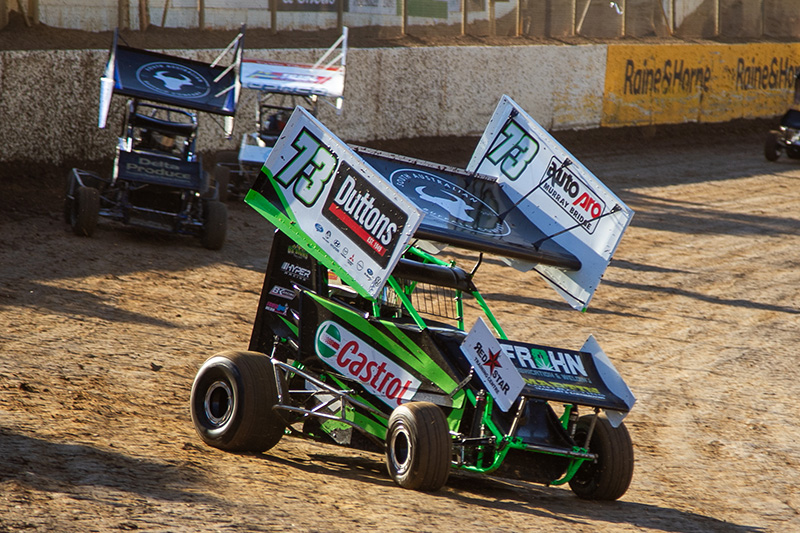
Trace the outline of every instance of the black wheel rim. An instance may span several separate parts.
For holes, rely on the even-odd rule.
[[[390,455],[393,470],[399,475],[402,475],[409,470],[412,456],[410,437],[407,430],[403,424],[398,424],[393,432],[389,443]]]
[[[228,383],[224,381],[216,381],[207,388],[203,403],[203,410],[206,418],[212,428],[218,428],[222,427],[230,421],[233,411],[234,404],[232,390]]]

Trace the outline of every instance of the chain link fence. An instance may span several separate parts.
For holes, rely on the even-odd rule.
[[[0,28],[11,10],[21,12],[29,24],[41,23],[56,27],[100,31],[119,28],[144,29],[152,25],[166,27],[212,29],[233,29],[244,23],[251,27],[283,31],[339,28],[344,25],[377,38],[397,35],[444,36],[522,36],[530,38],[559,39],[581,38],[603,40],[638,38],[718,39],[722,40],[789,39],[800,37],[800,0],[399,0],[0,0]]]

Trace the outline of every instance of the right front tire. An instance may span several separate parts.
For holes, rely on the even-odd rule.
[[[582,446],[592,424],[592,418],[597,416],[597,418],[588,448],[590,452],[597,454],[597,460],[584,462],[569,483],[571,490],[581,499],[610,501],[620,498],[627,490],[632,479],[634,466],[634,454],[631,438],[623,422],[615,429],[604,414],[580,416],[576,429],[575,442]]]
[[[396,483],[404,488],[425,491],[435,491],[443,487],[448,478],[452,460],[452,443],[446,418],[443,412],[437,405],[427,402],[411,402],[397,407],[390,416],[386,442],[386,461],[389,473]]]
[[[70,225],[74,233],[79,236],[91,237],[95,231],[99,217],[100,199],[98,189],[91,187],[77,186],[73,200],[69,204],[68,208]]]
[[[192,387],[190,405],[191,414],[195,429],[206,444],[227,451],[250,452],[263,452],[275,446],[284,434],[285,424],[272,408],[278,402],[277,389],[273,365],[267,356],[256,352],[226,351],[209,358],[198,371]]]

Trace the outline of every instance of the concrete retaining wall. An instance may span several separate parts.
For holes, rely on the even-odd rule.
[[[594,45],[580,46],[460,47],[353,49],[349,51],[344,111],[339,117],[325,105],[318,116],[335,133],[346,141],[356,141],[450,135],[477,135],[483,130],[501,94],[508,94],[545,127],[552,130],[697,121],[716,122],[742,117],[751,118],[774,116],[784,111],[791,98],[791,88],[781,70],[795,69],[792,54],[800,51],[797,45],[779,44],[758,47],[757,54],[748,55],[751,45],[731,45],[726,48],[727,63],[718,61],[719,51],[697,45],[678,47]],[[107,130],[96,128],[99,82],[108,54],[106,50],[66,50],[62,51],[1,51],[0,57],[0,161],[37,159],[58,164],[68,160],[111,158],[122,115],[123,97],[114,97]],[[251,91],[243,91],[233,139],[227,141],[211,115],[201,115],[200,150],[234,149],[242,133],[253,130],[255,99]],[[673,93],[661,93],[641,79],[663,68],[667,57],[672,66],[684,57],[694,81]],[[297,62],[314,62],[321,50],[247,50],[247,56]],[[721,116],[711,108],[699,113],[697,107],[714,100],[717,91],[734,103]],[[218,50],[171,51],[170,53],[211,62]],[[736,63],[749,67],[746,76],[736,72]],[[747,98],[735,98],[737,91]]]

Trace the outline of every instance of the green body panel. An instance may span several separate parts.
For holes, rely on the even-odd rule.
[[[285,212],[282,212],[257,191],[251,189],[245,197],[245,202],[306,250],[315,259],[338,275],[341,279],[365,298],[372,299],[369,295],[361,289],[359,285],[346,270],[342,269],[335,260],[318,246],[301,230],[289,208],[286,205],[280,192],[276,187],[276,192],[284,203]],[[274,186],[271,179],[267,182]]]
[[[380,325],[384,327],[394,335],[394,339],[390,338],[380,329],[374,326],[372,322],[354,312],[317,295],[309,293],[308,295],[317,303],[328,310],[336,316],[377,343],[400,360],[431,381],[446,393],[452,393],[457,385],[456,381],[441,368],[395,324],[382,320],[376,320]]]
[[[345,419],[355,423],[363,429],[382,440],[385,440],[388,426],[388,419],[379,416],[371,413],[363,414],[351,408],[346,410],[344,414]],[[380,409],[367,400],[360,396],[354,395],[355,399],[368,406],[378,410]],[[328,378],[342,389],[348,389],[347,385],[332,375]]]

